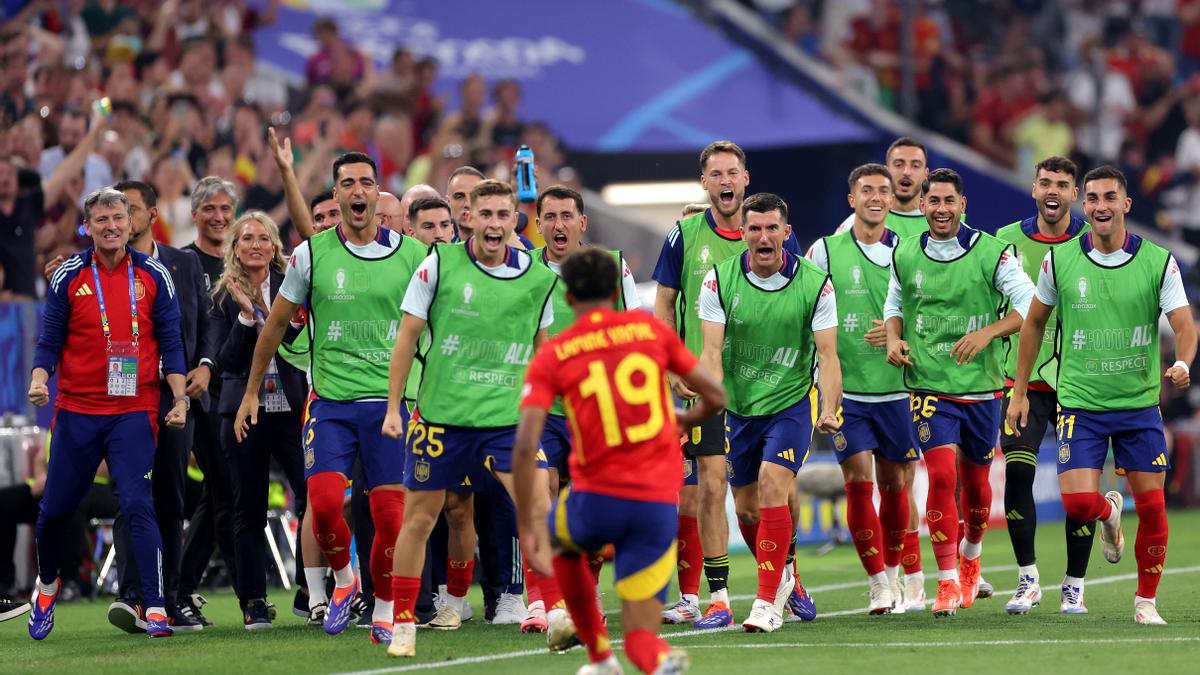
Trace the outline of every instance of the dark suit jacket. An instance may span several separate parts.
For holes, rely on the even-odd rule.
[[[240,308],[230,295],[221,293],[211,315],[216,332],[226,337],[218,350],[217,361],[222,382],[218,411],[221,414],[235,414],[244,396],[258,333],[256,327],[243,325],[239,320]],[[307,400],[308,388],[305,373],[278,357],[275,360],[289,406],[295,414],[300,415]],[[283,281],[283,275],[272,270],[270,277],[270,296],[268,306],[274,300]],[[300,330],[289,326],[283,342],[294,338]]]
[[[211,300],[206,289],[204,273],[198,258],[194,253],[159,243],[157,247],[159,259],[168,270],[175,285],[181,312],[181,325],[180,330],[184,344],[185,360],[189,371],[199,366],[203,359],[215,363],[219,341],[219,335],[210,319]],[[210,410],[210,396],[206,392],[198,402],[204,410]],[[217,371],[215,366],[209,366],[213,372],[210,387],[215,395],[217,388]]]

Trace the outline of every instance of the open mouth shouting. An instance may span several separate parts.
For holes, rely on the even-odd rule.
[[[1046,220],[1053,222],[1057,222],[1064,214],[1062,201],[1054,196],[1043,200],[1043,214]]]
[[[774,246],[767,244],[762,244],[757,246],[753,250],[753,254],[756,261],[761,264],[768,264],[774,261],[777,256],[777,252]]]
[[[897,192],[911,193],[915,184],[911,178],[903,177],[896,183],[897,187]]]
[[[486,251],[495,252],[505,246],[505,238],[502,231],[486,231],[479,235]]]
[[[551,243],[555,251],[561,254],[567,251],[569,244],[569,238],[565,232],[554,232]]]
[[[350,204],[350,209],[356,220],[361,221],[365,218],[367,211],[367,204],[365,200],[353,200]]]
[[[735,193],[731,188],[726,190],[722,190],[719,194],[719,201],[723,212],[731,211],[735,204]]]

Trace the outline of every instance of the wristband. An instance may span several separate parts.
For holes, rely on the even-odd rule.
[[[1177,360],[1173,365],[1173,367],[1179,367],[1183,369],[1190,374],[1190,369],[1187,363],[1181,360]]]

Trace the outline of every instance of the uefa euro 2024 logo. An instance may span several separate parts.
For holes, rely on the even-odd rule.
[[[858,266],[854,266],[851,270],[852,281],[855,286],[861,286],[862,269]]]
[[[923,274],[919,269],[913,277],[913,281],[914,285],[918,290],[923,288],[925,279]]]
[[[473,296],[474,289],[472,283],[466,283],[463,288],[463,298],[464,304],[470,304]]]
[[[346,274],[344,269],[337,269],[335,276],[336,287],[338,292],[342,292],[345,288]]]
[[[1086,277],[1080,277],[1077,283],[1077,287],[1079,294],[1080,299],[1085,301],[1088,284]]]

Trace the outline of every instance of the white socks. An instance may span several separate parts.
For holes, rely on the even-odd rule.
[[[946,570],[939,570],[938,575],[939,581],[952,580],[956,582],[960,581],[957,568]]]
[[[1035,563],[1034,565],[1023,566],[1019,566],[1018,571],[1019,577],[1029,576],[1035,579],[1035,580],[1040,579],[1039,572]]]
[[[373,623],[380,623],[388,625],[392,625],[394,617],[393,612],[394,602],[381,600],[377,596],[372,613],[372,619]]]
[[[960,549],[963,557],[972,560],[979,558],[982,552],[982,541],[973,543],[964,538]]]
[[[355,576],[352,567],[348,564],[343,568],[338,570],[334,570],[335,582],[336,586],[344,588],[353,585],[355,581]]]
[[[310,610],[321,604],[327,604],[326,585],[325,578],[328,572],[328,567],[304,567],[304,575],[306,580],[309,596],[309,608]]]

